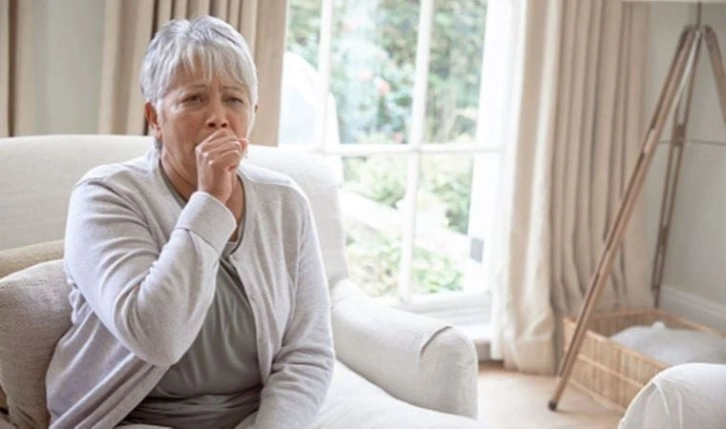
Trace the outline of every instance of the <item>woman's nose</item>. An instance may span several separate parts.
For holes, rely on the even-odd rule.
[[[217,128],[225,128],[229,126],[229,123],[223,103],[221,101],[215,100],[210,103],[209,113],[206,124],[208,127],[216,129]]]

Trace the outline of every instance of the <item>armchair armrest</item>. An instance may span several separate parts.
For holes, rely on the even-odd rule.
[[[334,285],[331,290],[333,335],[337,357],[349,367],[400,400],[428,409],[477,418],[477,385],[478,361],[473,342],[450,325],[435,319],[409,313],[383,306],[364,294],[352,281],[345,279]]]

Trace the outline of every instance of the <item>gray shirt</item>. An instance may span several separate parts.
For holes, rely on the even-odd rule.
[[[244,216],[240,221],[236,241],[227,243],[222,253],[216,279],[215,295],[199,334],[192,345],[179,362],[171,366],[153,390],[121,423],[138,423],[181,428],[198,428],[202,427],[231,428],[249,416],[258,408],[262,386],[258,363],[254,321],[251,308],[239,276],[229,257],[239,248],[244,236]],[[186,204],[161,169],[168,189],[182,209]]]

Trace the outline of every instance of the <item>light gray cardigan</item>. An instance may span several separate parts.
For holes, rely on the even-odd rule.
[[[155,387],[167,369],[188,350],[200,329],[214,297],[216,273],[222,251],[236,224],[231,212],[215,198],[203,192],[194,193],[182,210],[168,189],[160,172],[158,151],[152,148],[146,156],[124,163],[98,167],[84,176],[75,188],[70,200],[65,245],[66,274],[71,285],[72,327],[58,342],[46,378],[51,427],[114,427]],[[244,423],[254,421],[255,428],[303,428],[312,426],[329,386],[334,362],[328,292],[316,231],[307,199],[297,185],[286,176],[242,162],[238,172],[245,186],[246,202],[243,242],[230,259],[237,269],[250,302],[256,326],[260,371],[264,386],[259,411]]]

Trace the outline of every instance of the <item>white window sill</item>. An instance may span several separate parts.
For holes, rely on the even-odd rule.
[[[475,346],[479,361],[487,361],[491,360],[491,348],[490,350],[492,335],[492,324],[488,322],[481,323],[460,325],[456,325],[456,328],[459,329],[473,341]]]
[[[492,337],[491,310],[491,295],[487,292],[482,293],[456,293],[421,297],[408,305],[395,302],[392,298],[382,300],[392,307],[441,320],[451,324],[460,330],[472,340],[476,349],[479,361],[486,361],[491,360],[490,346]]]

